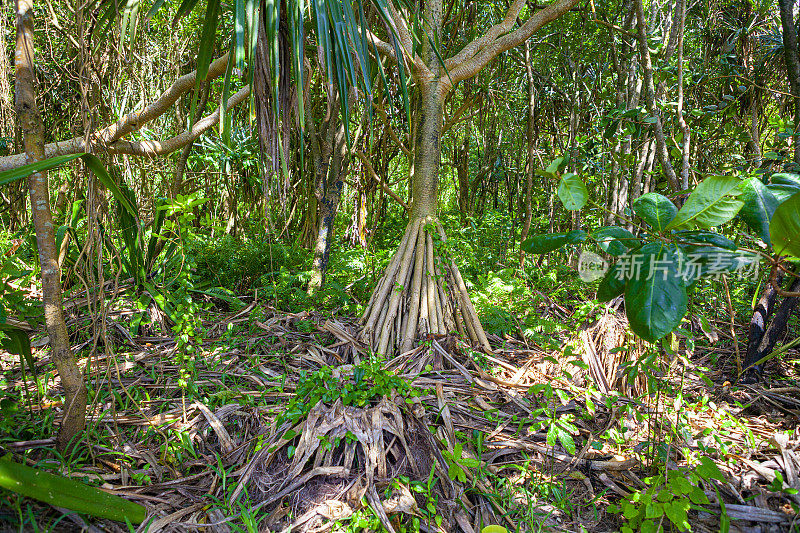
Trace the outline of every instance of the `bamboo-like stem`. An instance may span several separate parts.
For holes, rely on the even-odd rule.
[[[436,290],[436,281],[434,277],[435,271],[434,269],[435,265],[433,251],[433,243],[431,234],[426,231],[426,281],[428,285],[426,292],[428,300],[428,309],[431,325],[430,329],[431,333],[440,333],[440,318],[438,308],[436,304],[438,290]]]
[[[398,269],[402,272],[396,277],[404,279],[405,275],[404,269],[409,267],[407,257],[413,248],[413,244],[409,244],[412,239],[412,234],[416,241],[416,231],[419,226],[419,219],[412,222],[402,240],[394,259],[390,263],[384,276],[384,283],[381,287],[380,291],[373,304],[373,309],[364,329],[368,331],[375,326],[375,322],[380,314],[384,301],[395,286],[393,280]]]
[[[424,227],[420,224],[415,254],[415,274],[412,280],[412,289],[410,294],[411,298],[409,315],[407,324],[403,331],[403,336],[400,348],[401,353],[407,352],[411,349],[416,336],[420,307],[421,285],[423,276],[424,248]]]

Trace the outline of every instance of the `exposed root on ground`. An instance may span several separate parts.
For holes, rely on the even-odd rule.
[[[479,345],[487,350],[491,348],[468,294],[462,277],[455,263],[440,256],[434,244],[434,231],[441,242],[445,240],[444,230],[438,220],[431,216],[410,221],[398,249],[380,280],[362,317],[363,329],[360,336],[377,353],[387,355],[407,352],[412,348],[419,337],[443,335],[456,331],[475,345]]]
[[[437,511],[443,520],[440,530],[470,532],[474,517],[468,517],[463,508],[474,508],[477,503],[466,496],[462,485],[448,476],[447,465],[438,442],[428,429],[430,419],[421,403],[416,404],[413,414],[406,405],[405,399],[395,394],[392,398],[381,398],[376,405],[363,407],[345,406],[339,398],[330,406],[320,402],[311,409],[305,420],[293,427],[291,423],[274,428],[251,459],[234,493],[234,499],[247,487],[248,492],[271,517],[266,525],[273,531],[323,531],[333,526],[336,520],[348,519],[367,502],[388,532],[394,532],[400,521],[412,516],[429,521],[430,530],[438,529],[426,508],[427,498],[412,490],[411,482],[427,482],[433,468],[438,479],[432,482],[431,490],[437,501]],[[290,505],[281,511],[280,504],[287,499]],[[409,479],[408,483],[400,482],[400,476]]]

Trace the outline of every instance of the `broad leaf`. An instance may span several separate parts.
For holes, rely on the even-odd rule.
[[[787,200],[796,193],[800,192],[800,188],[793,185],[777,184],[771,184],[766,186],[767,190],[771,192],[778,202],[781,203]]]
[[[787,200],[778,206],[770,222],[769,229],[773,248],[775,252],[781,255],[789,255],[800,259],[800,192],[795,194]]]
[[[700,464],[695,468],[695,472],[705,480],[716,479],[723,482],[727,481],[714,460],[707,456],[700,456]]]
[[[659,232],[664,230],[667,226],[674,218],[678,210],[673,202],[661,194],[652,192],[641,196],[633,202],[632,208],[635,214],[644,220],[650,227]]]
[[[591,233],[591,237],[596,241],[601,249],[607,253],[614,256],[620,256],[629,250],[641,246],[641,242],[629,231],[619,226],[606,227],[600,228]]]
[[[709,245],[680,245],[679,264],[680,273],[687,285],[691,284],[699,279],[717,276],[723,274],[744,273],[749,270],[756,275],[759,257],[751,252],[731,250]]]
[[[721,234],[709,231],[686,231],[682,232],[679,232],[675,235],[683,242],[697,244],[706,244],[729,250],[734,250],[738,249],[737,245]]]
[[[771,175],[770,182],[774,184],[787,186],[796,188],[796,189],[800,190],[800,175],[792,173],[776,173]]]
[[[626,280],[625,293],[625,307],[631,329],[644,340],[654,342],[662,338],[676,328],[687,311],[687,299],[686,288],[678,270],[679,266],[677,254],[660,244],[653,243],[626,257],[627,263],[620,266]]]
[[[0,458],[0,487],[49,504],[90,515],[122,522],[126,520],[135,525],[144,521],[146,514],[145,507],[70,478],[55,475],[45,471],[14,462],[7,455]]]
[[[773,215],[779,204],[778,200],[773,193],[757,178],[753,177],[746,180],[740,186],[742,193],[739,199],[743,201],[743,206],[739,214],[748,226],[758,234],[759,238],[766,243],[770,245],[769,223]]]
[[[671,229],[682,227],[697,227],[706,229],[720,225],[731,220],[743,206],[743,202],[737,198],[741,193],[739,187],[740,179],[730,176],[711,176],[699,184],[689,197],[686,202],[666,228]]]
[[[574,230],[568,233],[556,233],[531,236],[521,243],[521,248],[525,251],[532,254],[542,254],[551,252],[567,244],[572,244],[584,241],[587,235],[583,230]]]
[[[599,284],[596,297],[598,301],[603,302],[609,301],[623,294],[625,289],[625,285],[626,281],[622,275],[622,272],[619,265],[615,263],[608,271]]]
[[[585,206],[588,201],[588,191],[583,181],[576,174],[568,173],[561,178],[557,191],[558,196],[564,206],[568,210],[573,211],[578,210]]]

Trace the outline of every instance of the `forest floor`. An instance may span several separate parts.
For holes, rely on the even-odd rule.
[[[411,352],[387,361],[376,361],[356,338],[356,321],[306,313],[288,314],[254,301],[242,310],[203,316],[203,336],[192,355],[172,336],[131,336],[128,310],[109,312],[107,334],[115,353],[82,360],[92,394],[86,439],[68,459],[53,452],[53,431],[59,415],[59,384],[46,353],[39,355],[37,381],[6,354],[0,353],[0,365],[10,386],[26,387],[25,404],[0,444],[19,461],[85,480],[148,507],[148,520],[138,528],[62,512],[13,495],[0,493],[0,531],[285,531],[475,531],[493,523],[512,531],[627,531],[661,526],[696,531],[789,531],[797,528],[800,481],[800,391],[790,363],[774,363],[780,376],[758,386],[730,385],[736,369],[732,345],[723,342],[688,351],[684,340],[669,357],[628,338],[624,318],[609,310],[573,336],[552,340],[564,343],[561,352],[547,351],[518,338],[490,336],[494,353],[477,352],[453,337],[431,338]]]

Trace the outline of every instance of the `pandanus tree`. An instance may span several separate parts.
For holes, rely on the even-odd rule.
[[[528,9],[524,15],[525,0],[516,0],[506,9],[501,21],[463,46],[456,54],[444,59],[448,51],[441,45],[437,47],[433,43],[444,43],[443,29],[445,13],[442,0],[429,0],[422,3],[421,25],[413,29],[404,23],[405,17],[391,6],[392,20],[404,61],[409,65],[416,92],[415,113],[412,118],[413,160],[410,169],[411,207],[408,225],[396,252],[374,291],[363,317],[362,337],[380,354],[409,351],[421,334],[443,334],[457,330],[475,343],[489,349],[488,342],[457,266],[441,257],[436,242],[445,240],[445,233],[438,219],[438,197],[441,156],[441,138],[446,98],[459,82],[472,78],[500,54],[524,42],[543,26],[569,11],[578,0],[558,0],[540,9]],[[370,33],[370,40],[381,54],[392,58],[395,47]]]

